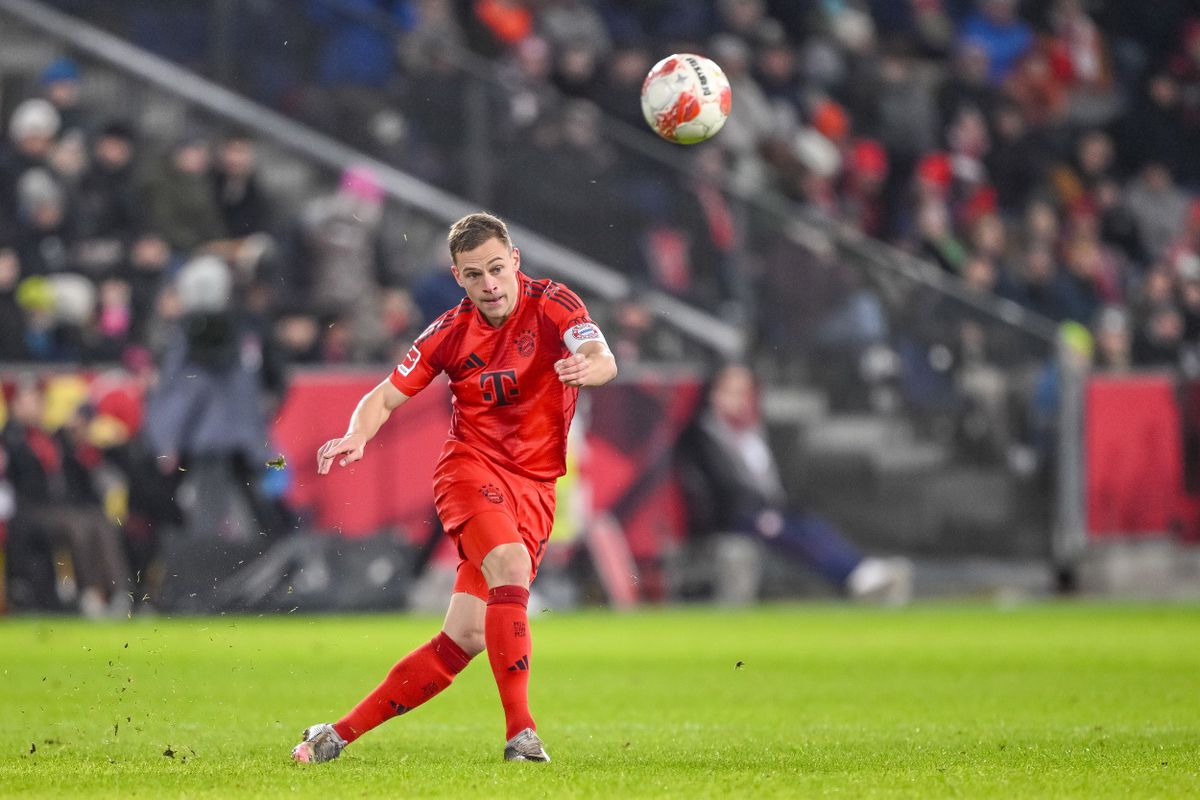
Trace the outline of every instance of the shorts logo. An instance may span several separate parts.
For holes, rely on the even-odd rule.
[[[578,340],[595,340],[600,338],[600,333],[598,329],[594,324],[588,323],[582,323],[575,326],[571,329],[571,335]]]
[[[484,485],[479,489],[485,499],[494,504],[501,504],[504,499],[502,492],[496,485],[489,483]]]
[[[534,353],[536,341],[536,333],[531,329],[526,329],[519,334],[515,342],[516,348],[519,354],[524,357],[529,357]]]
[[[402,376],[408,376],[412,370],[419,362],[421,358],[421,352],[414,343],[407,353],[403,361],[398,365],[397,369]]]

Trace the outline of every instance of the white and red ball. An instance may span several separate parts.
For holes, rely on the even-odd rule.
[[[682,53],[669,56],[656,64],[647,75],[641,91],[641,104],[644,117],[651,128],[668,141],[683,144],[692,144],[708,140],[722,128],[730,112],[732,96],[729,81],[719,66],[709,59],[695,54]]]

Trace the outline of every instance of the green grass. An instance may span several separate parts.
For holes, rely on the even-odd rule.
[[[156,619],[98,626],[60,618],[0,621],[0,796],[211,797],[689,797],[1200,797],[1200,607],[1062,604],[999,609],[988,606],[921,606],[898,612],[838,606],[774,607],[750,611],[664,610],[634,615],[541,613],[535,621],[532,703],[553,764],[503,764],[503,720],[485,658],[477,659],[446,694],[360,740],[337,762],[318,766],[293,765],[287,755],[304,725],[333,719],[375,684],[395,659],[436,631],[437,620],[398,616]]]

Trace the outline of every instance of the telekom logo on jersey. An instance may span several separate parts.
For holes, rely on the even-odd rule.
[[[520,396],[520,392],[517,381],[516,371],[510,369],[482,373],[479,378],[483,401],[497,406],[511,405],[516,398]],[[420,361],[422,353],[417,346],[413,345],[397,368],[401,376],[408,376]]]
[[[506,370],[486,372],[480,375],[480,386],[483,391],[483,400],[497,406],[510,405],[520,393],[517,383],[515,370]]]

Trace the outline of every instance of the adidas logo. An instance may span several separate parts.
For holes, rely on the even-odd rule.
[[[396,716],[402,715],[409,710],[409,708],[392,700],[388,700]]]
[[[470,370],[484,366],[485,362],[476,353],[472,352],[462,363],[462,369],[466,370]]]
[[[508,671],[527,671],[529,668],[529,656],[525,655],[512,666],[508,667]]]

